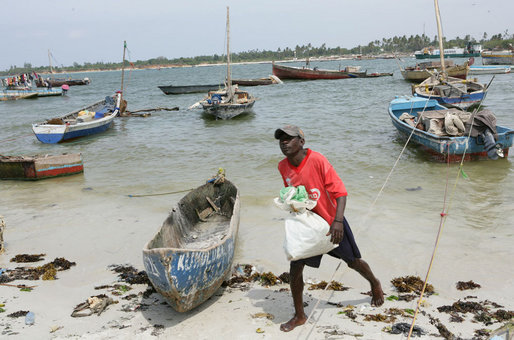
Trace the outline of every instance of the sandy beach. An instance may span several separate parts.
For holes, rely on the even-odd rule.
[[[383,266],[373,268],[382,283],[387,300],[382,307],[370,307],[369,286],[358,274],[347,269],[344,265],[333,275],[338,262],[334,259],[325,257],[319,270],[305,270],[305,301],[307,314],[315,310],[307,324],[288,333],[281,332],[278,327],[292,316],[293,310],[288,284],[280,282],[272,285],[260,276],[257,280],[220,288],[213,297],[199,307],[187,313],[177,313],[156,293],[149,290],[148,284],[131,284],[122,281],[111,265],[133,266],[137,271],[143,270],[141,255],[142,244],[154,233],[166,215],[165,207],[153,201],[136,201],[125,198],[117,202],[87,200],[87,209],[92,212],[104,208],[104,215],[82,214],[82,205],[69,199],[72,193],[64,193],[63,197],[43,209],[27,206],[5,217],[5,253],[0,256],[0,268],[11,270],[21,266],[37,267],[62,257],[77,264],[64,271],[57,271],[55,280],[14,280],[7,284],[33,286],[31,292],[4,285],[0,286],[2,307],[5,312],[0,313],[0,331],[3,338],[12,339],[36,338],[41,339],[77,338],[96,339],[145,339],[149,338],[180,339],[395,339],[407,338],[404,334],[390,334],[394,324],[405,323],[410,326],[417,299],[409,301],[397,300],[403,296],[414,297],[413,293],[401,293],[390,283],[393,278],[410,275],[425,277],[422,272],[409,272],[409,260],[389,258],[392,267]],[[468,254],[443,269],[441,265],[435,267],[431,283],[436,293],[425,297],[415,324],[424,332],[421,339],[433,339],[449,333],[463,339],[487,339],[487,334],[507,323],[484,317],[484,322],[473,321],[474,313],[439,311],[437,307],[450,306],[459,301],[461,308],[475,308],[486,307],[490,314],[504,309],[512,318],[512,266],[507,263],[498,263],[488,270],[477,270],[471,278],[463,268],[475,261],[478,268],[487,266],[489,258]],[[280,247],[275,254],[261,254],[262,261],[252,269],[260,274],[272,272],[278,276],[289,269]],[[89,316],[71,317],[73,310],[89,298],[103,294],[113,302],[102,311]],[[341,291],[310,289],[311,285],[332,278],[348,289]],[[15,263],[10,261],[16,254],[46,254],[41,261],[33,263]],[[455,277],[480,284],[480,288],[460,291],[456,289]],[[26,326],[24,315],[12,318],[12,314],[32,311],[35,315],[35,324]],[[365,252],[366,258],[371,264],[380,262],[378,250]],[[280,213],[270,209],[275,228],[283,223]],[[254,223],[252,215],[242,217],[241,227],[245,228]],[[371,249],[366,237],[362,237],[362,249]],[[235,265],[246,259],[240,254],[236,256]],[[444,254],[438,260],[439,265],[448,260]],[[57,217],[58,210],[66,212]],[[153,206],[153,213],[149,213],[149,206]],[[249,241],[238,240],[248,246]],[[453,274],[444,275],[445,269]],[[130,232],[122,232],[127,226]],[[268,267],[262,263],[274,263]]]

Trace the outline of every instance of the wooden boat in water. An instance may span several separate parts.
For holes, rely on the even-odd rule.
[[[209,91],[206,97],[198,103],[192,105],[191,107],[195,107],[199,105],[203,108],[204,112],[217,118],[225,120],[230,119],[243,113],[251,110],[256,100],[249,92],[238,89],[237,85],[233,85],[231,76],[230,61],[230,35],[229,8],[227,7],[227,57],[227,71],[226,84],[225,88],[215,91]]]
[[[484,51],[481,53],[482,59],[482,63],[485,65],[514,65],[514,47],[509,50],[504,50],[498,51],[494,50],[490,51]]]
[[[71,77],[67,78],[56,78],[53,76],[54,72],[52,66],[52,55],[49,49],[48,51],[49,65],[51,76],[45,79],[38,77],[35,82],[37,87],[48,87],[49,85],[52,87],[60,87],[65,84],[69,86],[86,85],[90,84],[90,79],[86,77],[82,79],[72,79]]]
[[[506,157],[513,142],[514,130],[506,127],[496,125],[496,120],[493,114],[487,110],[473,114],[456,109],[449,109],[439,104],[436,100],[417,97],[401,98],[397,97],[389,104],[389,114],[394,126],[403,137],[411,136],[411,140],[422,147],[430,155],[436,160],[441,161],[460,162],[464,156],[465,161],[492,158]],[[458,129],[459,124],[464,124],[464,129]],[[454,123],[457,117],[462,123]],[[484,119],[488,116],[494,119]]]
[[[482,101],[486,94],[487,90],[487,86],[472,80],[464,80],[450,77],[444,78],[439,75],[433,75],[421,83],[412,86],[412,93],[417,96],[424,98],[437,100],[442,105],[449,107],[458,107],[462,109],[467,109],[472,105],[477,104]]]
[[[436,99],[442,105],[449,107],[458,107],[462,109],[466,109],[472,105],[481,102],[485,97],[487,90],[486,85],[478,83],[476,80],[462,80],[457,78],[449,77],[446,71],[444,53],[440,53],[441,73],[434,74],[418,85],[413,85],[412,90],[413,94],[420,97],[430,99]],[[443,36],[440,15],[439,11],[438,0],[434,0],[438,36],[440,51],[443,51]]]
[[[488,66],[472,65],[469,70],[469,74],[475,75],[490,74],[501,74],[510,73],[511,71],[511,66],[505,65],[498,65]]]
[[[36,86],[39,87],[48,87],[49,84],[52,87],[60,87],[65,84],[69,86],[88,85],[90,84],[90,79],[86,77],[82,79],[62,78],[49,78],[45,79],[39,78],[35,81]]]
[[[240,86],[256,86],[269,85],[282,83],[282,81],[277,77],[273,75],[266,78],[252,79],[232,79],[232,84]]]
[[[342,70],[327,70],[315,68],[303,67],[294,67],[275,64],[273,61],[272,67],[273,74],[281,79],[302,79],[306,80],[327,79],[361,78],[366,76],[366,71],[360,71],[360,67],[347,67]]]
[[[83,161],[80,153],[74,154],[48,155],[24,156],[4,156],[0,155],[0,179],[29,180],[36,180],[76,174],[83,172]]]
[[[203,93],[211,91],[215,91],[225,86],[218,84],[215,85],[193,85],[175,86],[171,85],[163,86],[157,86],[161,91],[167,95],[173,95],[193,93]]]
[[[240,205],[239,192],[236,186],[227,180],[219,183],[210,182],[195,189],[182,198],[164,222],[161,228],[153,238],[145,246],[143,250],[143,260],[146,272],[152,284],[155,288],[177,312],[189,311],[202,303],[212,296],[225,280],[230,277],[239,223]]]
[[[418,63],[414,66],[406,67],[403,69],[401,69],[401,73],[404,79],[412,82],[419,83],[425,80],[429,77],[436,72],[442,72],[442,67],[440,62],[431,61],[429,62],[424,62]],[[467,61],[462,65],[455,65],[452,60],[445,60],[445,70],[448,75],[449,76],[454,78],[465,79],[467,78],[469,67],[469,62]]]
[[[38,140],[44,143],[58,143],[63,141],[104,132],[113,124],[113,120],[120,112],[121,92],[117,92],[113,97],[108,96],[103,100],[83,108],[79,109],[60,117],[49,119],[41,123],[32,124],[32,129]]]
[[[5,91],[1,91],[3,92],[0,92],[0,101],[14,100],[23,99],[32,99],[37,97],[39,95],[36,93],[19,94],[9,93]]]
[[[44,97],[53,96],[62,96],[63,92],[61,88],[49,88],[51,89],[45,88],[31,88],[27,87],[23,89],[19,88],[20,89],[10,89],[8,88],[2,91],[3,96],[24,96],[24,98]]]

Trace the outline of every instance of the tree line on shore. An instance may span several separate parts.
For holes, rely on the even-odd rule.
[[[411,53],[429,46],[439,47],[437,35],[432,39],[424,35],[398,36],[373,41],[365,45],[354,47],[350,49],[339,47],[329,48],[325,43],[318,47],[314,47],[310,44],[299,46],[292,48],[287,47],[283,49],[279,48],[275,51],[259,49],[230,54],[232,62],[249,62],[273,60],[277,61],[298,58],[355,55],[372,55],[402,53],[400,54]],[[165,57],[160,57],[144,60],[131,61],[126,67],[143,68],[165,66],[190,66],[202,64],[217,64],[225,61],[226,56],[215,54],[208,56],[184,57],[169,59]],[[506,49],[510,45],[514,44],[514,34],[509,34],[507,29],[505,32],[493,35],[489,38],[485,31],[480,41],[468,35],[462,38],[457,37],[448,41],[444,36],[443,41],[445,47],[457,47],[464,48],[469,43],[482,45],[483,49]],[[74,61],[73,66],[53,66],[54,72],[72,72],[121,69],[123,62],[86,62],[82,65]],[[11,66],[9,70],[0,71],[0,75],[11,75],[34,72],[39,73],[49,73],[49,66],[35,67],[26,62],[23,67]]]

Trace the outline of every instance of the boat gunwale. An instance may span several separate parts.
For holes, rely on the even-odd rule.
[[[175,253],[182,252],[189,252],[187,253],[195,252],[199,253],[204,252],[208,252],[214,249],[227,242],[231,238],[235,237],[234,231],[237,231],[238,227],[234,225],[234,221],[237,217],[236,210],[240,208],[240,200],[239,189],[232,182],[225,180],[236,189],[235,199],[234,204],[231,215],[229,221],[229,226],[227,229],[227,234],[218,242],[213,244],[208,247],[204,248],[187,248],[183,247],[179,248],[175,247],[161,247],[149,248],[150,242],[151,244],[163,228],[167,220],[176,210],[179,206],[181,202],[185,197],[183,197],[173,206],[172,210],[168,215],[163,223],[160,227],[154,234],[152,238],[147,242],[143,248],[143,253],[157,253],[161,254],[166,253],[171,251]],[[194,189],[196,190],[204,186],[203,185]]]

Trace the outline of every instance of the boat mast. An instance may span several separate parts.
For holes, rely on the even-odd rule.
[[[50,72],[51,74],[55,73],[53,71],[51,60],[51,54],[49,48],[48,50],[48,54],[49,64]]]
[[[227,5],[227,18],[226,22],[227,40],[227,91],[231,101],[233,100],[232,91],[231,71],[230,70],[230,31],[229,12],[229,8]]]
[[[123,58],[122,66],[121,81],[121,99],[123,99],[124,87],[124,75],[125,57],[126,45],[126,41],[124,41]]]
[[[438,34],[439,42],[440,58],[443,76],[443,78],[446,72],[445,70],[444,57],[444,52],[442,38],[443,40],[442,32],[442,28],[441,24],[439,8],[438,4],[438,0],[434,0],[435,9],[437,25]]]

